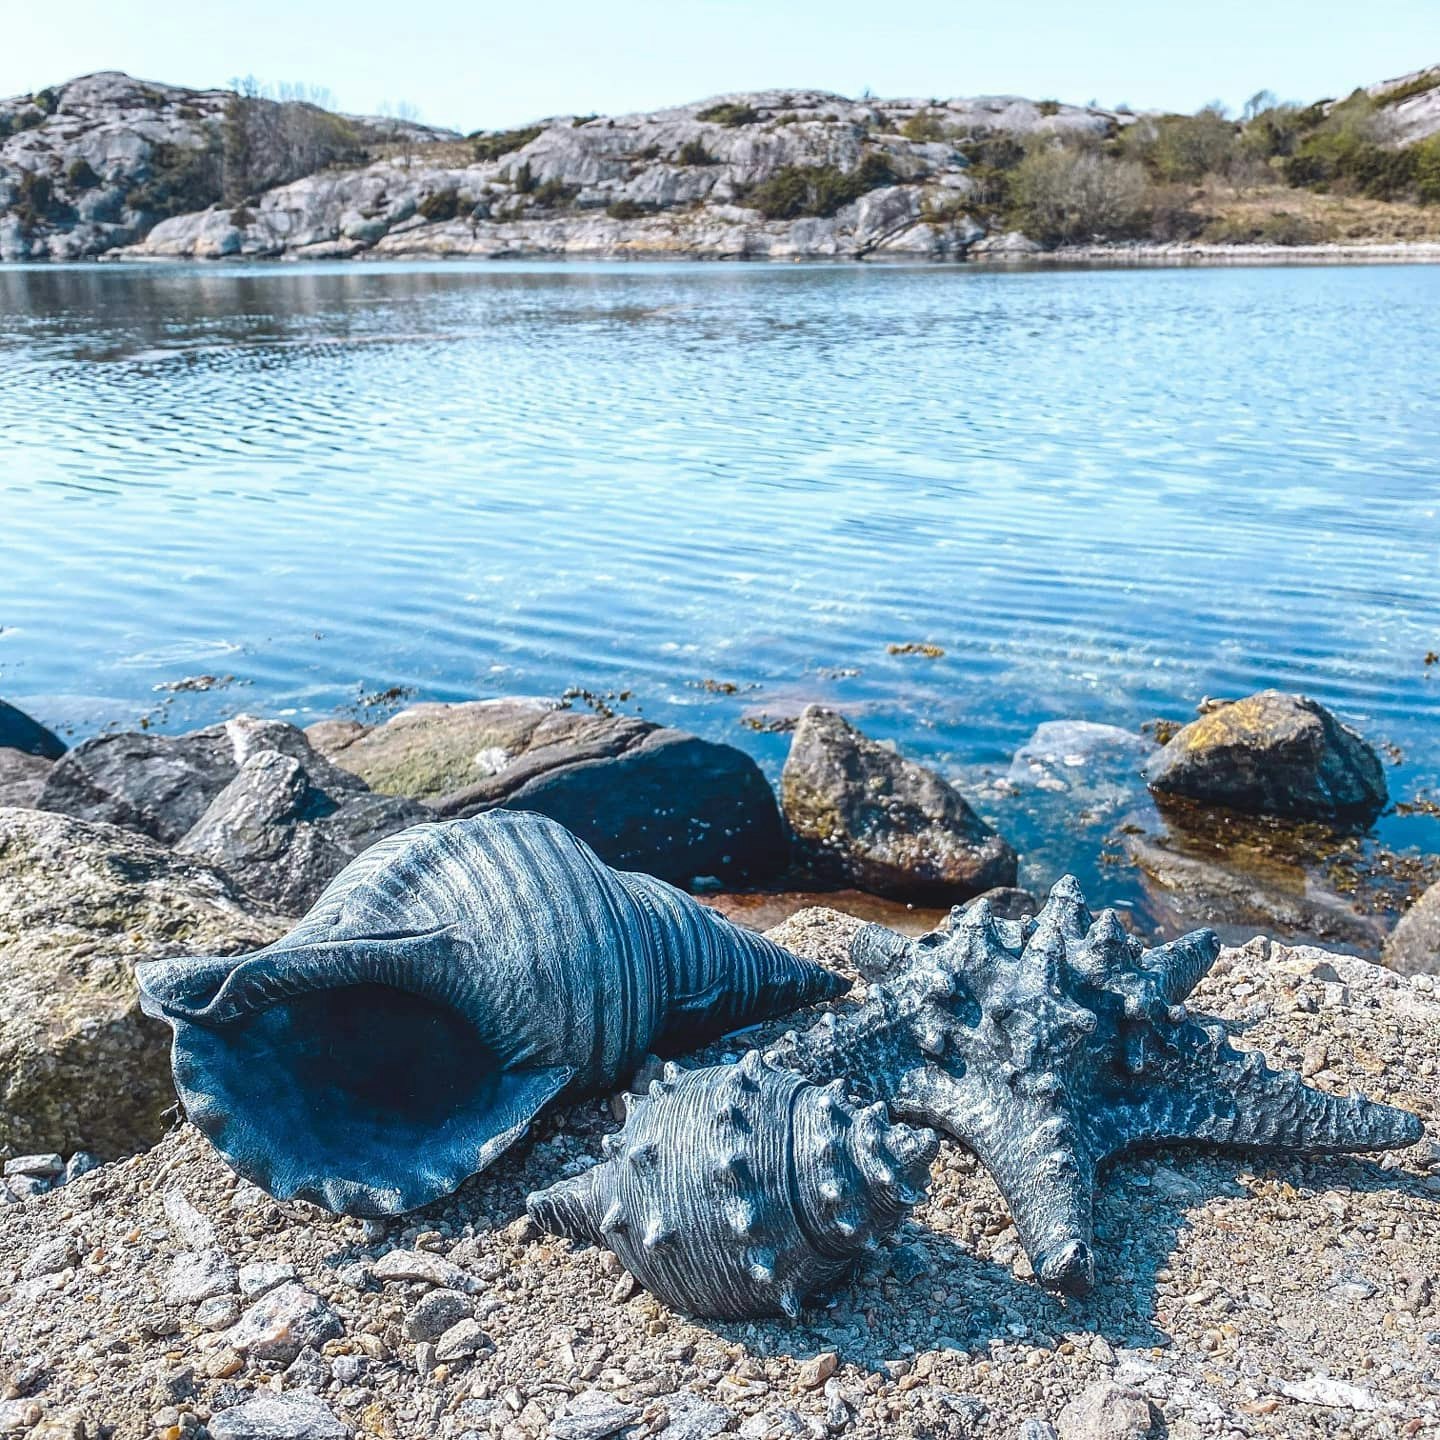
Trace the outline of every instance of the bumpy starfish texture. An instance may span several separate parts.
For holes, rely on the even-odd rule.
[[[1000,921],[984,900],[952,916],[952,928],[912,940],[873,924],[857,934],[852,953],[862,969],[894,976],[870,987],[866,1003],[845,1016],[828,1014],[804,1036],[790,1032],[769,1055],[815,1080],[842,1074],[862,1092],[887,1100],[898,1117],[940,1129],[975,1151],[1003,1193],[1036,1275],[1049,1288],[1080,1296],[1094,1284],[1093,1202],[1099,1168],[1110,1156],[1134,1146],[1182,1142],[1323,1154],[1396,1148],[1416,1142],[1423,1132],[1415,1115],[1356,1095],[1340,1098],[1305,1085],[1297,1073],[1272,1070],[1258,1052],[1235,1050],[1221,1024],[1193,1019],[1183,1002],[1218,956],[1219,938],[1206,929],[1149,950],[1128,934],[1112,909],[1091,917],[1076,879],[1057,882],[1038,917]]]

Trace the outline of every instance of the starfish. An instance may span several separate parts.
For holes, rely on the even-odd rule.
[[[1127,933],[1113,909],[1092,918],[1074,876],[1056,883],[1039,915],[1018,921],[998,920],[984,899],[952,915],[951,928],[912,940],[874,924],[858,932],[851,952],[862,971],[893,974],[888,982],[871,984],[866,1002],[846,1015],[827,1014],[803,1036],[791,1031],[768,1054],[814,1079],[844,1076],[864,1092],[886,1100],[899,1117],[941,1130],[974,1151],[1001,1190],[1037,1277],[1052,1290],[1082,1296],[1094,1286],[1093,1202],[1099,1173],[1107,1159],[1132,1147],[1186,1142],[1322,1154],[1395,1148],[1417,1142],[1423,1131],[1416,1115],[1353,1094],[1341,1098],[1306,1085],[1297,1073],[1271,1069],[1258,1051],[1234,1049],[1222,1024],[1193,1018],[1183,1002],[1214,963],[1220,948],[1215,932],[1203,929],[1148,950]]]

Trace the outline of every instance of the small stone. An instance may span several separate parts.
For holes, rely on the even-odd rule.
[[[103,1163],[99,1157],[87,1151],[76,1151],[65,1164],[64,1183],[68,1183],[100,1167]]]
[[[338,1315],[323,1299],[294,1282],[288,1282],[263,1296],[247,1310],[226,1337],[231,1349],[258,1359],[289,1363],[308,1345],[317,1347],[325,1341],[343,1335],[343,1325]]]
[[[798,1412],[788,1408],[776,1408],[757,1413],[742,1423],[739,1433],[746,1440],[813,1440],[813,1432],[809,1424]]]
[[[173,1232],[179,1240],[193,1251],[202,1251],[215,1247],[216,1236],[213,1224],[194,1207],[180,1190],[173,1189],[165,1193],[163,1204],[167,1219]]]
[[[1021,1421],[1017,1431],[1017,1440],[1057,1440],[1057,1434],[1053,1425],[1047,1420],[1039,1418],[1032,1418]]]
[[[220,1295],[205,1299],[196,1306],[194,1317],[196,1323],[206,1330],[215,1331],[226,1329],[237,1322],[240,1312],[239,1302],[234,1295]]]
[[[318,1399],[312,1396],[261,1392],[237,1406],[216,1413],[208,1423],[212,1440],[349,1440],[353,1430]]]
[[[1078,1397],[1066,1405],[1059,1414],[1057,1427],[1059,1440],[1143,1440],[1152,1433],[1153,1419],[1148,1401],[1140,1392],[1103,1379],[1091,1385]]]
[[[639,1288],[638,1282],[634,1276],[627,1271],[623,1271],[612,1288],[610,1296],[610,1303],[618,1305],[627,1303],[637,1292]]]
[[[431,1342],[425,1341],[418,1344],[416,1348],[414,1360],[416,1372],[422,1378],[429,1376],[437,1364],[436,1353],[436,1346]]]
[[[25,1175],[15,1175],[4,1181],[5,1187],[16,1202],[27,1200],[47,1193],[54,1188],[55,1182],[45,1177]]]
[[[690,1392],[678,1392],[661,1398],[660,1402],[668,1415],[668,1421],[662,1433],[665,1440],[712,1440],[733,1430],[736,1422],[735,1412],[726,1407],[704,1399]]]
[[[442,1334],[435,1346],[436,1360],[446,1362],[472,1355],[481,1349],[489,1347],[491,1342],[477,1321],[466,1317],[453,1325]]]
[[[5,1177],[24,1176],[52,1179],[63,1174],[65,1169],[64,1161],[59,1154],[49,1153],[18,1156],[6,1161],[4,1165],[4,1173]]]
[[[601,1391],[591,1389],[585,1391],[565,1402],[550,1424],[550,1440],[604,1440],[640,1420],[641,1412],[638,1407],[622,1403]]]
[[[0,1432],[5,1434],[29,1430],[41,1420],[43,1413],[42,1406],[33,1400],[19,1399],[0,1401]]]
[[[236,1287],[236,1269],[223,1250],[213,1248],[204,1251],[182,1253],[173,1259],[164,1284],[163,1294],[166,1301],[172,1304],[195,1304],[208,1299],[232,1293]]]
[[[337,1355],[330,1361],[330,1373],[337,1382],[342,1384],[354,1384],[364,1371],[367,1361],[364,1355]]]
[[[425,1251],[400,1249],[390,1251],[378,1259],[372,1267],[374,1276],[383,1282],[413,1281],[472,1294],[483,1288],[483,1284],[452,1261]]]
[[[193,1365],[183,1364],[167,1371],[161,1378],[161,1390],[173,1401],[185,1400],[195,1392],[195,1373]]]
[[[819,1388],[836,1370],[838,1363],[838,1355],[833,1351],[826,1351],[805,1362],[801,1366],[798,1379],[800,1387],[807,1390]]]
[[[293,1265],[282,1262],[258,1262],[242,1265],[238,1271],[238,1283],[241,1296],[248,1300],[256,1298],[283,1283],[296,1278],[296,1270]]]
[[[327,1386],[332,1377],[331,1367],[315,1348],[307,1345],[285,1369],[284,1376],[287,1389],[321,1390]]]
[[[223,1380],[233,1377],[244,1369],[244,1359],[234,1351],[226,1349],[216,1355],[207,1368],[207,1373],[211,1378]]]
[[[1307,1404],[1359,1411],[1374,1411],[1384,1408],[1384,1403],[1370,1390],[1317,1373],[1300,1382],[1283,1382],[1277,1387],[1282,1395]]]
[[[461,1291],[450,1289],[437,1289],[429,1292],[417,1302],[405,1319],[403,1329],[406,1338],[415,1342],[437,1340],[460,1321],[469,1318],[473,1311],[473,1300]]]
[[[78,1249],[72,1237],[65,1235],[40,1244],[30,1255],[21,1268],[22,1277],[29,1279],[53,1275],[78,1264],[80,1257]]]

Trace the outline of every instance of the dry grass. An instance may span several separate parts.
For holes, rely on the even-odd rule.
[[[1195,206],[1224,224],[1260,223],[1274,215],[1294,216],[1323,230],[1327,239],[1340,242],[1440,241],[1440,206],[1421,206],[1407,203],[1378,201],[1356,196],[1324,194],[1281,186],[1258,187],[1239,192],[1222,183],[1212,182],[1204,187]]]

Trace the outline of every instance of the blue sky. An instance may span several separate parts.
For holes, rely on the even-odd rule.
[[[1389,0],[1367,7],[1350,0],[1120,0],[1031,0],[1017,5],[876,4],[874,0],[542,0],[422,0],[409,6],[389,0],[190,0],[183,7],[138,0],[9,1],[4,7],[0,95],[24,92],[92,70],[117,67],[148,79],[201,86],[226,84],[236,74],[327,87],[343,109],[364,112],[409,101],[426,121],[469,129],[517,124],[551,113],[639,111],[729,90],[807,85],[852,94],[942,96],[990,93],[1190,110],[1217,97],[1236,108],[1257,89],[1307,101],[1440,62],[1440,0]]]

